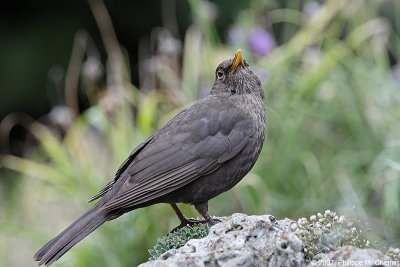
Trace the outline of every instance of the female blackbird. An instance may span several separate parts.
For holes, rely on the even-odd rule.
[[[181,222],[181,226],[200,221],[188,220],[179,210],[175,203],[187,203],[193,205],[209,224],[216,223],[208,214],[208,200],[230,189],[246,175],[255,163],[263,146],[265,127],[264,95],[259,78],[251,71],[240,50],[238,50],[234,58],[224,61],[217,67],[215,82],[209,95],[178,114],[163,127],[134,149],[116,173],[115,178],[90,200],[100,199],[97,203],[62,232],[42,247],[33,257],[40,264],[51,265],[77,243],[105,222],[116,218],[129,211],[158,203],[169,203],[177,214]]]

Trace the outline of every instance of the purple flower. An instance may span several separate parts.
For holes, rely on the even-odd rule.
[[[251,31],[248,37],[248,41],[249,45],[251,51],[255,53],[263,56],[271,52],[275,46],[275,43],[273,38],[270,33],[269,33],[265,30],[262,28],[255,28],[255,29]]]

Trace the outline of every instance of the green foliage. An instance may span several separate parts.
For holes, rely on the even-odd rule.
[[[210,228],[207,223],[199,223],[201,224],[196,224],[192,226],[190,225],[185,226],[161,238],[157,239],[157,243],[154,248],[149,250],[150,257],[149,260],[154,260],[156,259],[165,252],[171,249],[177,249],[181,247],[186,244],[189,240],[194,239],[199,239],[207,236]]]

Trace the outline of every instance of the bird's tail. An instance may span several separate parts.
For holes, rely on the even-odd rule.
[[[44,245],[34,256],[34,260],[39,261],[39,265],[44,264],[48,266],[50,265],[66,253],[70,249],[76,244],[105,222],[107,221],[109,217],[106,211],[101,210],[99,205],[95,205],[95,206],[80,217],[67,228],[57,236]]]

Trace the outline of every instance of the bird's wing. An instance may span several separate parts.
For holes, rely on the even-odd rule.
[[[178,115],[162,129],[154,135],[152,140],[142,149],[130,163],[123,175],[128,175],[124,183],[115,195],[105,204],[104,209],[111,210],[136,206],[169,193],[195,180],[203,175],[213,172],[217,169],[226,161],[232,158],[244,148],[255,129],[253,122],[247,115],[232,106],[225,104],[215,97],[208,97]]]
[[[88,202],[91,202],[98,199],[102,197],[108,192],[112,189],[117,180],[120,179],[120,178],[123,173],[130,165],[135,158],[143,149],[143,148],[147,146],[147,144],[151,142],[154,136],[154,134],[153,134],[146,140],[140,144],[131,152],[127,158],[120,166],[116,172],[116,173],[113,180],[109,181],[102,189],[88,200]],[[174,117],[169,123],[173,123],[173,121],[177,118],[178,118],[181,113],[185,112],[185,110],[183,110]]]
[[[125,170],[131,163],[133,160],[148,143],[152,140],[153,136],[150,136],[147,140],[137,146],[130,154],[125,161],[121,164],[116,173],[113,180],[109,181],[100,191],[89,199],[88,202],[91,202],[102,197],[109,191],[112,189],[115,183],[121,176],[121,175]]]

